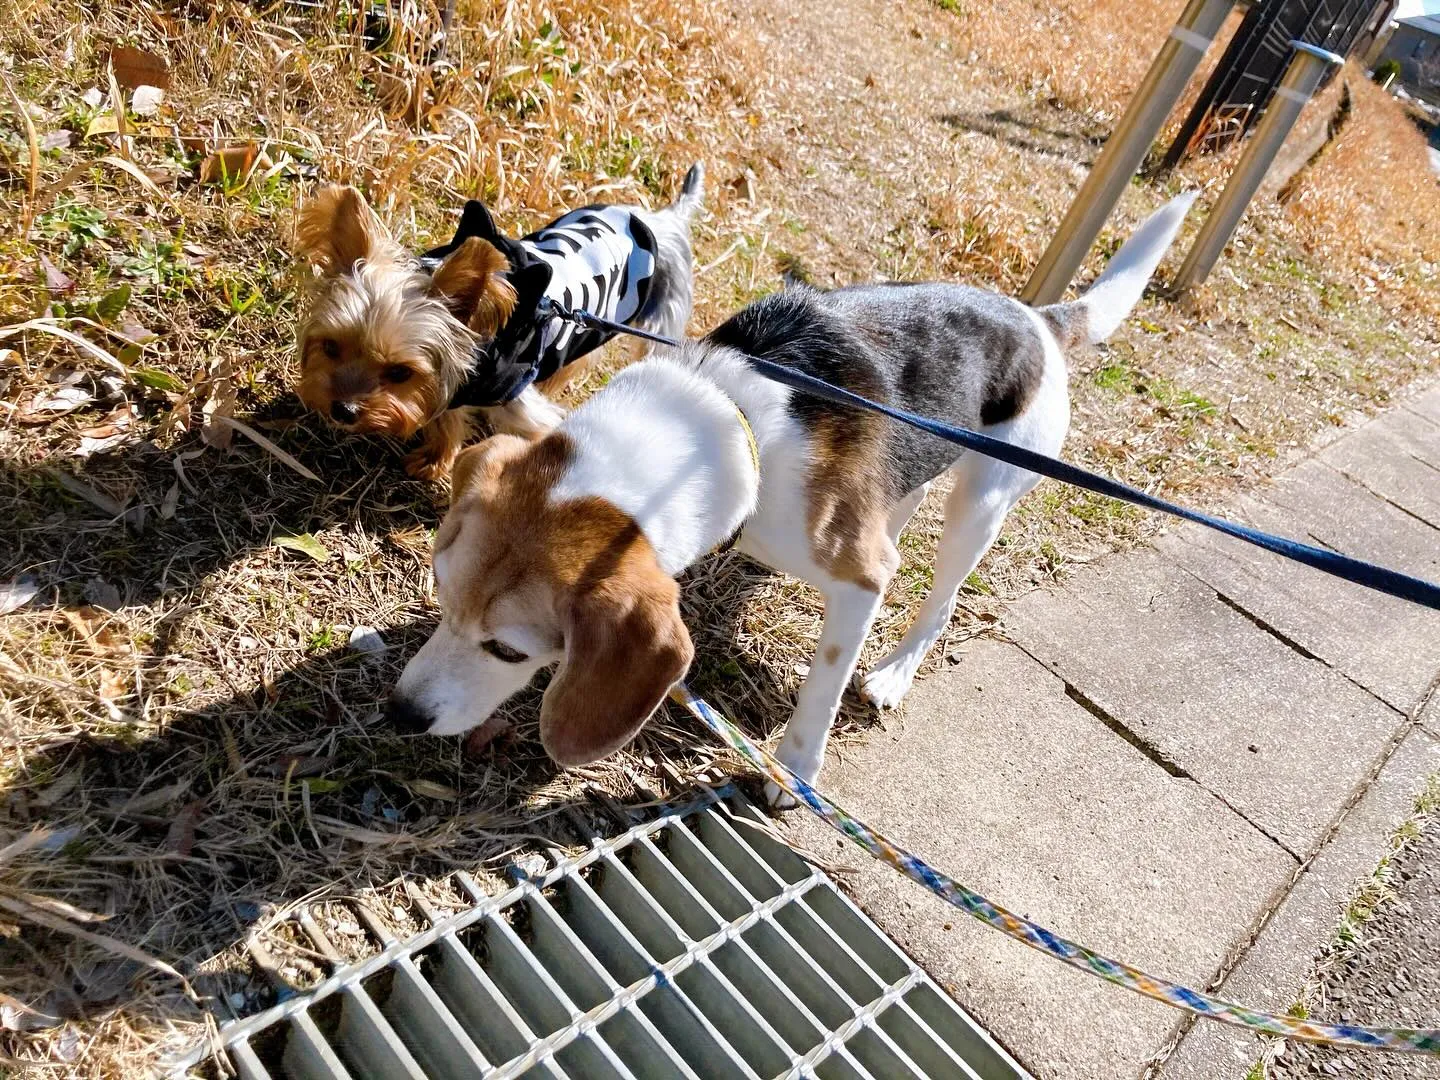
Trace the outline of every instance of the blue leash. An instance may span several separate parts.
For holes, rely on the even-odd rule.
[[[940,422],[869,399],[789,367],[748,355],[747,359],[753,369],[773,381],[818,398],[880,414],[1007,464],[1115,499],[1190,521],[1337,577],[1436,610],[1440,610],[1440,584],[1321,548],[1287,539],[1175,504],[1126,484],[1082,469],[1067,462],[961,427]],[[592,329],[630,335],[678,349],[682,343],[666,337],[606,320],[583,311],[568,309],[543,297],[536,313],[558,317]]]

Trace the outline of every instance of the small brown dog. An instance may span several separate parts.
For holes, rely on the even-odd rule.
[[[320,273],[312,279],[310,310],[299,329],[300,397],[304,404],[353,433],[384,433],[406,440],[423,429],[423,445],[406,458],[407,472],[429,481],[446,476],[471,427],[465,411],[447,407],[472,370],[474,348],[493,338],[508,319],[516,303],[516,293],[506,276],[508,261],[490,242],[474,237],[465,240],[431,273],[396,241],[355,188],[332,186],[321,189],[302,210],[297,227],[298,252]]]
[[[310,310],[299,331],[301,401],[347,430],[408,438],[422,430],[423,444],[405,460],[410,474],[432,480],[447,476],[455,456],[471,432],[471,415],[478,412],[492,431],[536,437],[556,426],[565,414],[543,392],[563,384],[570,367],[613,337],[613,332],[579,328],[542,312],[542,300],[677,339],[682,335],[691,313],[693,284],[689,223],[703,196],[703,169],[697,163],[687,174],[676,202],[656,212],[630,206],[594,204],[568,213],[518,240],[499,233],[483,203],[468,201],[453,241],[415,257],[403,250],[353,187],[323,187],[302,210],[297,229],[298,249],[314,269]]]

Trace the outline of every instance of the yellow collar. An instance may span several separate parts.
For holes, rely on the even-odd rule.
[[[735,405],[736,414],[746,438],[752,462],[758,478],[760,470],[760,455],[756,438],[749,422],[743,411]]]
[[[745,435],[758,482],[760,474],[760,455],[756,438],[749,422],[743,411],[736,405],[735,410],[742,429]],[[711,554],[716,555],[729,551],[737,541],[744,527],[743,522],[733,534],[712,549]]]

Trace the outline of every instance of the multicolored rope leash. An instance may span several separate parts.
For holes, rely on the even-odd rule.
[[[1012,913],[949,878],[849,814],[748,739],[729,720],[681,684],[674,688],[669,696],[745,758],[753,766],[832,827],[871,854],[964,912],[1016,939],[1067,964],[1165,1004],[1226,1023],[1285,1038],[1363,1048],[1440,1054],[1440,1029],[1378,1028],[1327,1023],[1259,1012],[1173,983],[1096,953]]]

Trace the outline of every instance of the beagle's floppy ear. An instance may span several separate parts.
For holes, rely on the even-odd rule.
[[[516,304],[516,292],[506,277],[509,261],[493,244],[476,237],[470,237],[461,242],[444,260],[436,270],[431,280],[430,293],[444,300],[454,315],[483,337],[492,339],[509,318]]]
[[[317,191],[307,202],[300,214],[296,229],[298,253],[331,277],[349,272],[358,260],[373,257],[377,252],[393,246],[389,233],[358,190],[349,186],[329,185]]]
[[[691,640],[679,616],[677,584],[656,565],[609,579],[599,585],[580,589],[564,602],[565,657],[543,698],[539,735],[549,756],[562,766],[578,766],[601,759],[627,744],[656,710],[672,686],[683,677],[694,655]]]

